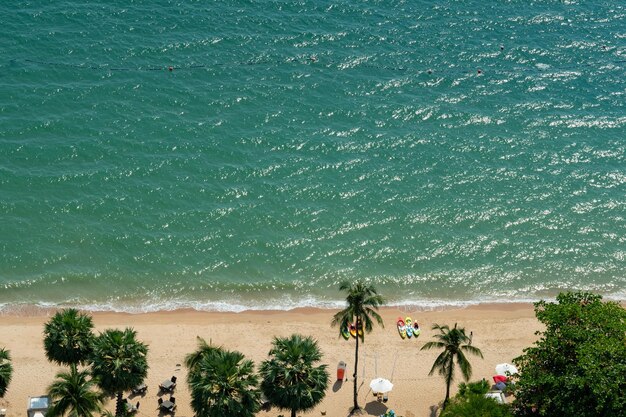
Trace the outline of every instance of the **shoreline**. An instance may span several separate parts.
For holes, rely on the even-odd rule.
[[[112,313],[147,314],[163,312],[188,311],[223,313],[271,312],[292,311],[302,309],[317,309],[325,311],[342,309],[346,301],[340,298],[329,300],[322,299],[316,300],[306,298],[306,301],[296,302],[292,300],[274,301],[270,303],[256,303],[251,299],[245,302],[240,299],[229,302],[228,300],[199,302],[188,300],[150,303],[150,301],[136,299],[131,302],[114,302],[92,303],[70,302],[53,303],[49,302],[26,302],[20,303],[10,302],[0,303],[0,315],[43,315],[65,308],[74,308],[92,313]],[[410,312],[417,312],[434,311],[482,306],[531,305],[541,300],[554,300],[558,293],[539,297],[519,298],[500,298],[490,297],[471,299],[429,299],[409,298],[401,300],[388,301],[384,307]],[[614,301],[626,306],[626,295],[619,292],[610,294],[601,294],[604,301]],[[575,288],[564,291],[580,291]]]
[[[210,313],[231,313],[240,314],[244,313],[259,314],[290,312],[295,312],[303,310],[318,311],[337,311],[341,307],[329,306],[299,306],[283,308],[260,308],[224,309],[196,308],[191,306],[184,306],[173,308],[161,308],[141,310],[132,308],[127,309],[99,308],[87,307],[81,304],[71,303],[59,305],[45,305],[30,303],[10,304],[0,305],[0,316],[46,316],[66,308],[73,308],[93,314],[124,314],[135,315],[168,313],[187,312]],[[471,308],[484,308],[501,307],[505,309],[518,305],[532,305],[540,299],[535,300],[512,300],[507,302],[487,301],[464,301],[436,302],[425,305],[418,302],[402,304],[387,304],[381,309],[394,309],[410,313],[418,313],[432,311],[453,310]],[[605,298],[604,299],[624,303],[626,300]]]
[[[330,326],[331,317],[336,310],[315,308],[300,308],[287,311],[208,312],[185,309],[140,314],[109,312],[92,312],[96,333],[105,329],[131,327],[137,331],[138,339],[149,345],[148,363],[150,367],[146,381],[149,388],[146,395],[132,400],[142,402],[138,416],[153,416],[156,412],[158,383],[176,374],[181,382],[175,391],[178,407],[176,417],[191,417],[193,413],[189,405],[190,393],[185,381],[186,370],[182,364],[185,356],[196,348],[197,336],[230,350],[238,350],[257,365],[267,357],[273,337],[298,333],[316,338],[323,354],[322,362],[328,365],[330,381],[325,400],[311,411],[297,414],[308,417],[320,416],[322,411],[331,416],[347,415],[352,402],[352,378],[354,359],[354,344],[339,337],[339,330]],[[456,322],[474,335],[473,343],[483,351],[484,359],[469,358],[475,370],[471,380],[490,379],[497,363],[509,362],[537,339],[534,331],[541,329],[530,303],[500,303],[412,312],[389,306],[379,309],[386,327],[375,326],[374,331],[366,336],[360,351],[358,375],[360,404],[365,410],[365,415],[378,416],[388,408],[405,417],[430,416],[430,407],[443,400],[445,389],[441,377],[427,375],[438,352],[419,350],[424,343],[432,339],[432,323],[452,325]],[[43,348],[42,329],[52,310],[28,315],[0,314],[0,344],[11,351],[14,369],[13,379],[4,399],[0,399],[0,408],[6,408],[8,417],[26,416],[27,397],[42,394],[61,368],[46,361]],[[391,379],[395,386],[386,404],[378,403],[369,391],[369,381],[378,376]],[[422,333],[418,339],[401,340],[395,327],[396,318],[409,315],[421,325]],[[349,381],[340,384],[335,381],[336,364],[341,360],[348,362]],[[274,417],[287,412],[274,409],[257,414],[262,417]],[[452,386],[452,394],[456,392],[458,380]]]

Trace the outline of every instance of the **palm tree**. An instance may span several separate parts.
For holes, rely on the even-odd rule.
[[[0,348],[0,399],[5,395],[12,377],[13,369],[11,362],[10,352],[4,348]]]
[[[208,344],[203,338],[197,336],[198,346],[197,350],[185,356],[185,364],[188,369],[190,373],[196,371],[199,363],[205,356],[210,355],[218,351],[224,350],[221,347],[213,346],[210,341]]]
[[[274,338],[273,347],[269,352],[270,359],[265,361],[261,364],[260,373],[262,378],[261,389],[264,394],[269,400],[271,404],[283,409],[291,410],[291,417],[296,417],[296,411],[307,411],[313,408],[324,398],[330,375],[326,372],[327,365],[314,366],[314,363],[321,361],[322,355],[315,339],[294,334],[289,338]]]
[[[102,393],[96,390],[97,386],[94,380],[89,378],[89,371],[79,371],[73,366],[69,372],[61,372],[56,375],[57,380],[48,388],[48,394],[52,401],[51,406],[46,413],[46,417],[62,417],[67,414],[70,417],[93,417],[95,413],[101,413],[104,397]]]
[[[254,362],[245,359],[244,355],[239,352],[217,349],[213,352],[204,354],[188,374],[187,379],[191,394],[191,405],[196,417],[252,417],[260,409],[260,391],[258,387],[258,378],[254,371]]]
[[[357,378],[358,360],[359,340],[364,341],[364,335],[371,332],[373,328],[373,318],[384,328],[383,318],[375,311],[385,303],[383,297],[379,295],[374,287],[361,281],[352,283],[346,282],[341,283],[339,289],[347,292],[347,307],[334,315],[331,324],[333,326],[339,325],[339,333],[341,336],[341,329],[356,321],[356,329],[364,328],[363,332],[357,331],[358,336],[355,339],[355,354],[353,398],[354,404],[351,413],[353,413],[360,409],[357,399]]]
[[[432,327],[433,330],[439,330],[439,333],[434,335],[437,341],[427,342],[420,350],[426,350],[436,348],[444,350],[436,359],[429,373],[432,376],[437,369],[439,374],[443,376],[446,384],[446,394],[442,408],[445,408],[449,400],[450,394],[450,386],[454,379],[455,359],[465,380],[468,381],[472,373],[472,367],[464,353],[464,351],[483,358],[482,352],[477,348],[471,345],[471,338],[466,335],[464,328],[458,328],[456,322],[454,328],[450,329],[447,325],[441,326],[435,323]]]
[[[48,360],[63,365],[75,366],[83,363],[88,360],[91,353],[93,340],[94,336],[92,332],[93,326],[92,318],[88,315],[79,312],[78,310],[70,308],[58,312],[44,325],[44,343],[45,353]]]
[[[143,382],[147,374],[148,366],[146,358],[148,349],[146,345],[136,339],[136,332],[128,327],[123,331],[116,329],[108,329],[95,338],[92,359],[92,373],[101,389],[107,394],[117,396],[116,405],[116,416],[124,416],[125,406],[122,400],[123,392],[130,390]]]

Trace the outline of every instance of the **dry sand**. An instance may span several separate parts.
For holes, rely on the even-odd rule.
[[[298,414],[304,416],[346,416],[352,404],[354,340],[346,341],[338,336],[338,329],[329,327],[333,310],[299,309],[291,311],[275,311],[232,313],[181,311],[141,314],[93,313],[96,329],[133,327],[138,333],[138,338],[149,345],[148,393],[133,400],[141,403],[138,416],[157,416],[158,383],[174,375],[178,377],[178,385],[175,391],[178,407],[176,417],[191,417],[190,397],[186,382],[186,369],[182,365],[184,356],[196,348],[198,336],[230,350],[238,350],[258,364],[267,357],[273,336],[287,336],[298,333],[316,338],[323,352],[323,363],[328,364],[331,380],[325,400],[311,412]],[[364,409],[364,415],[377,416],[391,408],[404,417],[431,417],[431,407],[436,406],[446,394],[442,377],[427,375],[438,351],[419,351],[426,341],[432,340],[433,331],[429,329],[433,323],[453,325],[457,323],[473,334],[473,344],[482,350],[485,359],[471,357],[474,381],[485,377],[491,381],[496,363],[509,362],[536,340],[535,332],[541,328],[530,304],[491,304],[462,308],[451,308],[433,311],[406,312],[393,308],[381,309],[386,328],[376,327],[361,346],[358,374],[359,403]],[[27,397],[44,394],[59,368],[45,360],[42,338],[43,325],[52,313],[30,311],[0,316],[0,345],[10,349],[14,367],[13,379],[5,398],[0,400],[0,408],[6,408],[8,417],[26,416]],[[395,324],[397,317],[409,315],[419,322],[423,332],[418,339],[402,340],[399,336]],[[375,401],[368,383],[376,376],[391,379],[395,386],[386,404]],[[341,359],[348,363],[348,382],[336,383],[336,365]],[[289,415],[288,411],[273,410],[259,413],[261,417]],[[107,409],[114,410],[114,403],[110,402]]]

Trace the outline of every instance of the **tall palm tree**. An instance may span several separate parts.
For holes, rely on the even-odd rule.
[[[5,395],[12,377],[13,369],[11,362],[10,352],[4,348],[0,348],[0,399]]]
[[[187,379],[191,394],[191,405],[196,417],[252,417],[260,409],[260,391],[258,387],[258,378],[254,371],[254,362],[245,359],[244,355],[239,352],[216,349],[215,351],[202,356],[195,366],[188,374]]]
[[[70,372],[61,372],[56,375],[57,380],[48,388],[48,394],[52,401],[52,403],[46,414],[47,417],[62,417],[66,415],[69,417],[93,417],[95,413],[101,413],[104,396],[97,388],[95,381],[89,378],[89,372],[84,370],[79,372],[75,367],[71,367]]]
[[[356,321],[356,329],[364,328],[364,331],[357,331],[358,336],[355,339],[355,361],[353,378],[354,382],[353,391],[353,405],[352,414],[360,409],[357,396],[357,379],[359,340],[363,342],[365,333],[370,333],[373,328],[373,318],[384,328],[384,324],[382,318],[377,312],[378,308],[384,304],[384,300],[374,287],[361,281],[352,283],[346,282],[341,283],[339,289],[347,292],[346,300],[348,306],[334,315],[330,325],[334,326],[339,325],[339,333],[341,336],[341,329]]]
[[[63,365],[75,366],[83,363],[88,360],[92,350],[93,334],[93,324],[91,316],[81,313],[75,309],[70,308],[57,312],[44,326],[44,347],[46,356],[48,360]]]
[[[146,358],[148,350],[147,346],[141,342],[136,340],[136,332],[128,327],[123,331],[116,329],[108,329],[95,338],[92,359],[92,372],[104,394],[117,395],[115,416],[123,416],[125,411],[125,405],[122,400],[123,392],[131,389],[142,383],[147,375],[148,366]]]
[[[455,360],[462,373],[463,377],[466,381],[471,377],[472,371],[472,367],[465,355],[464,351],[483,358],[482,352],[476,347],[471,345],[471,338],[465,334],[465,328],[458,328],[456,322],[454,328],[450,329],[447,325],[441,326],[435,323],[432,327],[433,331],[438,329],[439,333],[433,336],[437,341],[427,342],[420,350],[437,349],[444,349],[436,359],[429,373],[431,376],[436,371],[443,376],[446,386],[446,393],[443,405],[444,410],[449,400],[451,383],[454,381]]]
[[[322,355],[317,343],[314,339],[294,334],[288,338],[274,338],[273,347],[269,352],[270,359],[261,363],[260,372],[262,378],[261,389],[271,404],[283,409],[291,410],[291,417],[296,417],[297,411],[307,411],[313,408],[324,398],[330,375],[326,372],[327,365],[314,366],[314,363],[321,361]]]

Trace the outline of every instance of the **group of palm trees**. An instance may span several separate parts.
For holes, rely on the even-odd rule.
[[[228,350],[199,338],[197,350],[186,356],[185,364],[188,369],[187,381],[191,394],[191,407],[197,417],[217,417],[226,416],[251,417],[260,410],[263,403],[288,411],[295,417],[297,412],[311,410],[324,399],[329,382],[327,365],[321,364],[322,354],[316,341],[310,337],[294,334],[289,337],[274,338],[267,360],[261,363],[257,374],[253,363],[240,352]],[[116,398],[115,417],[124,417],[128,412],[122,394],[141,384],[147,375],[147,346],[136,338],[136,332],[129,328],[124,330],[108,329],[96,336],[93,332],[92,317],[71,308],[57,312],[44,326],[44,347],[46,356],[51,362],[70,367],[67,371],[59,372],[47,391],[52,402],[47,417],[93,417],[97,415],[112,415],[103,408],[107,396]],[[342,329],[353,323],[364,329],[355,339],[355,364],[352,413],[360,409],[357,393],[357,372],[359,353],[359,344],[373,329],[375,322],[384,327],[382,318],[377,311],[384,303],[384,299],[371,284],[357,281],[341,283],[340,290],[346,293],[347,307],[333,316],[331,324]],[[469,353],[482,357],[480,350],[472,345],[463,328],[435,325],[432,329],[439,331],[434,336],[436,340],[426,343],[421,349],[443,349],[431,368],[430,375],[436,372],[443,376],[446,386],[444,409],[448,401],[456,363],[466,381],[471,377],[471,366],[464,353]],[[0,348],[0,397],[4,396],[13,372],[9,352]]]
[[[273,406],[290,411],[292,417],[298,412],[313,409],[325,396],[329,375],[324,364],[316,365],[323,358],[316,341],[310,338],[295,334],[284,338],[274,338],[267,360],[263,361],[260,366],[259,375],[255,374],[253,362],[245,359],[242,353],[214,346],[199,337],[198,349],[185,357],[185,363],[188,369],[188,383],[191,393],[191,404],[196,416],[207,417],[237,416],[244,417],[252,417],[261,407],[263,397]]]
[[[136,332],[129,328],[124,330],[108,329],[95,336],[93,332],[93,324],[91,316],[70,308],[58,312],[44,325],[44,348],[47,359],[52,362],[69,367],[69,371],[61,371],[56,375],[56,379],[48,389],[48,393],[52,401],[46,416],[52,417],[68,415],[79,417],[90,417],[103,411],[103,406],[106,396],[116,396],[116,416],[123,416],[126,412],[126,405],[123,399],[124,391],[128,391],[142,383],[147,375],[147,346],[136,339]],[[78,366],[84,366],[79,371]]]
[[[355,361],[353,379],[353,406],[351,414],[361,409],[358,403],[357,377],[359,341],[363,342],[366,333],[372,332],[374,320],[384,327],[383,321],[377,311],[384,303],[384,299],[371,284],[358,281],[353,283],[345,282],[340,285],[340,291],[346,291],[347,307],[334,315],[331,324],[345,329],[354,322],[357,329],[363,328],[364,332],[359,332],[355,340]],[[482,351],[471,344],[471,337],[467,335],[464,328],[459,328],[456,323],[453,329],[446,325],[434,324],[432,330],[439,331],[433,337],[437,340],[426,343],[420,350],[443,349],[435,361],[429,373],[430,376],[437,372],[443,377],[446,385],[446,392],[443,404],[444,410],[450,398],[450,387],[455,377],[455,361],[461,371],[463,378],[467,381],[471,377],[472,371],[471,365],[464,352],[482,357]]]

